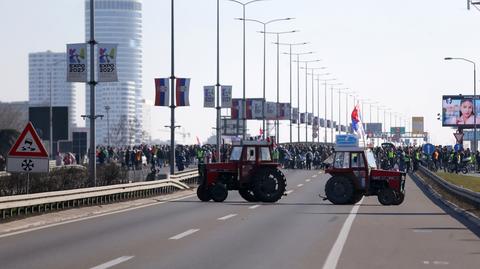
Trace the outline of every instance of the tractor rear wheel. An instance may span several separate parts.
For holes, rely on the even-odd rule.
[[[350,179],[343,177],[338,176],[334,176],[327,181],[325,188],[325,193],[328,200],[334,204],[346,204],[354,200],[354,186]]]
[[[363,197],[364,196],[363,193],[359,192],[355,192],[353,196],[351,201],[350,202],[351,204],[355,204],[360,201]]]
[[[255,176],[253,189],[254,197],[263,202],[269,203],[273,203],[277,201],[282,198],[286,189],[286,178],[280,170],[276,169],[263,169]]]
[[[214,202],[222,202],[226,199],[228,195],[228,191],[226,185],[221,183],[217,183],[211,187],[210,190],[210,195]]]
[[[400,192],[396,191],[395,194],[395,200],[393,204],[394,205],[399,205],[403,203],[405,197],[405,193]]]
[[[244,199],[249,202],[258,202],[258,200],[255,196],[253,192],[253,190],[246,188],[240,188],[238,192],[239,192],[240,196]]]
[[[380,190],[378,194],[378,201],[383,205],[392,205],[396,201],[396,197],[395,192],[393,189],[389,188],[385,188],[381,190]]]
[[[207,187],[203,184],[202,184],[197,187],[197,197],[198,197],[200,201],[207,202],[211,199],[210,193]]]

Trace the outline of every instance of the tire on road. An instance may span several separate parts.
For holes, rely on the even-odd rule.
[[[350,202],[351,204],[355,204],[361,200],[363,198],[364,194],[360,192],[355,192],[353,196],[351,201]]]
[[[393,189],[389,188],[385,188],[381,190],[380,190],[377,197],[379,202],[383,205],[393,205],[397,198],[396,197],[395,192]]]
[[[201,202],[207,202],[211,200],[211,198],[210,193],[207,187],[203,184],[202,184],[197,187],[197,196]]]
[[[222,202],[226,199],[228,195],[228,191],[226,185],[222,183],[217,183],[211,187],[210,190],[210,195],[213,201],[218,202]]]
[[[351,180],[345,177],[338,176],[334,176],[327,181],[325,188],[325,193],[328,200],[334,204],[346,204],[354,200],[354,186]]]
[[[263,202],[269,203],[273,203],[278,201],[283,196],[286,189],[286,178],[280,170],[276,169],[261,169],[256,175],[254,179],[254,183],[253,189],[254,197]]]
[[[405,197],[405,193],[396,191],[395,194],[395,202],[394,200],[393,205],[399,205],[403,203]]]
[[[240,188],[238,192],[239,192],[240,196],[244,199],[249,202],[257,202],[259,201],[252,190],[248,188]]]

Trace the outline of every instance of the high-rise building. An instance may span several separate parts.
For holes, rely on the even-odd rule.
[[[77,125],[78,118],[76,104],[76,93],[74,84],[66,81],[66,53],[58,53],[49,51],[45,52],[29,53],[29,107],[65,106],[68,107],[69,119],[69,125],[73,127]]]
[[[143,125],[142,103],[142,0],[96,0],[94,9],[95,13],[95,40],[99,43],[111,43],[118,44],[117,61],[118,82],[100,83],[96,85],[96,114],[106,115],[102,120],[96,119],[96,145],[106,145],[108,141],[108,133],[110,133],[110,145],[133,145],[141,142]],[[85,14],[86,40],[90,40],[90,0],[85,0]],[[86,95],[86,114],[90,113],[90,91],[87,84]],[[108,106],[109,116],[108,123],[106,117]],[[87,127],[90,124],[87,119]]]

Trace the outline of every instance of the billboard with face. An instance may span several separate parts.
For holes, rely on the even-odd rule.
[[[474,106],[473,100],[473,96],[457,96],[443,96],[442,101],[442,126],[461,127],[472,128],[475,123],[480,124],[480,117],[478,116],[480,111],[480,100],[476,100]]]

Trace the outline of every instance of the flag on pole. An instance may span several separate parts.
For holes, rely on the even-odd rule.
[[[168,78],[155,78],[155,91],[156,89],[155,98],[155,106],[169,106],[169,83]]]
[[[176,106],[189,106],[189,90],[190,78],[177,78],[176,81]]]
[[[362,138],[365,134],[363,127],[363,124],[361,120],[360,113],[360,109],[358,104],[356,104],[353,110],[351,115],[352,123],[352,130],[356,133],[358,137]]]

